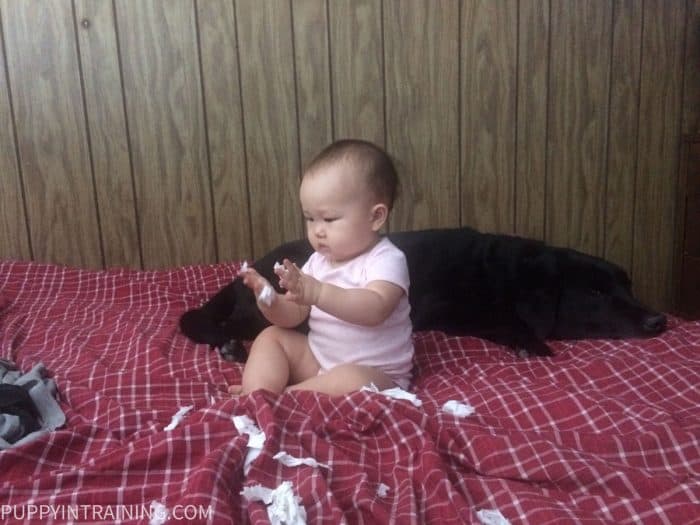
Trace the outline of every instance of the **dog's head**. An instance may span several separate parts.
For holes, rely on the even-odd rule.
[[[647,337],[661,333],[666,328],[666,317],[642,304],[632,294],[630,276],[620,267],[605,260],[568,249],[553,249],[525,257],[522,266],[523,288],[516,300],[516,314],[542,339],[584,339],[607,338]]]

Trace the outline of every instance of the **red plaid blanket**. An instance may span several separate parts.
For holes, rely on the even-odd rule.
[[[277,487],[288,480],[310,523],[479,523],[478,510],[498,510],[511,524],[614,523],[700,524],[700,324],[673,320],[666,334],[651,340],[554,342],[555,358],[521,360],[505,349],[474,338],[455,338],[436,332],[416,333],[415,380],[411,390],[423,405],[364,391],[337,398],[305,392],[274,396],[264,391],[236,399],[224,392],[227,384],[240,380],[241,365],[225,362],[206,346],[192,344],[176,328],[181,312],[200,304],[236,275],[238,265],[193,266],[170,271],[89,271],[32,263],[0,263],[0,357],[12,360],[25,371],[42,361],[55,379],[67,421],[65,427],[25,445],[0,452],[0,521],[34,523],[94,522],[149,523],[156,509],[165,509],[170,523],[268,523],[266,503],[248,501],[240,494],[245,486]],[[247,414],[265,434],[264,447],[246,475],[243,470],[249,437],[236,431],[232,417]],[[313,458],[326,466],[287,466],[272,457],[281,450],[295,457]],[[442,410],[450,399],[471,405],[475,413],[461,418]],[[173,430],[164,430],[179,408],[193,406]]]

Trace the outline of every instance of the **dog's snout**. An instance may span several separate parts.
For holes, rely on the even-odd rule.
[[[646,317],[643,324],[644,330],[649,333],[655,334],[660,333],[665,330],[667,321],[665,315],[661,314],[657,314]]]

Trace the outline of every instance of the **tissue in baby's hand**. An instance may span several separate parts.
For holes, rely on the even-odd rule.
[[[275,290],[267,283],[258,295],[257,300],[267,306],[270,307],[274,301],[275,297]]]

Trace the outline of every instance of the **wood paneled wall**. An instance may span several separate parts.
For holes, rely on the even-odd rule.
[[[124,266],[150,268],[255,257],[281,242],[304,234],[296,195],[302,166],[332,139],[351,136],[370,139],[385,147],[398,161],[402,178],[402,193],[390,223],[391,230],[462,225],[538,238],[609,258],[630,270],[641,298],[661,308],[670,307],[680,138],[685,133],[700,131],[700,0],[1,0],[0,107],[0,256],[93,267]]]

